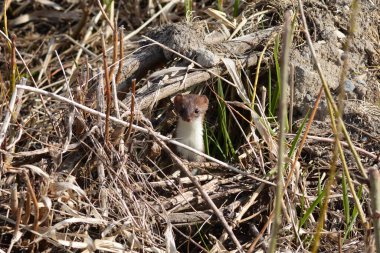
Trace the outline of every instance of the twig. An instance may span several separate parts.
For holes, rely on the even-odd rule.
[[[119,101],[117,97],[116,86],[116,82],[114,74],[112,77],[112,83],[111,81],[112,87],[112,97],[113,97],[115,113],[117,118],[120,119],[121,117],[120,111],[119,108]]]
[[[369,169],[370,191],[371,201],[372,213],[372,217],[374,225],[374,229],[376,246],[376,252],[380,252],[380,197],[379,199],[380,193],[380,174],[378,169],[377,166],[375,166]]]
[[[55,38],[53,38],[49,40],[48,50],[44,60],[40,71],[38,76],[37,81],[38,82],[40,81],[43,75],[44,74],[46,73],[46,69],[47,69],[52,57],[53,53],[53,50],[54,52],[57,45],[56,41],[55,43]],[[68,34],[67,36],[69,37]]]
[[[81,44],[77,41],[71,37],[67,34],[63,34],[62,36],[66,38],[71,41],[71,42],[77,46],[82,50],[84,51],[89,55],[94,58],[98,56],[97,55],[85,47],[84,44]]]
[[[115,28],[105,12],[103,7],[100,1],[100,0],[97,1],[97,2],[101,12],[103,15],[105,19],[113,31],[115,31]]]
[[[133,121],[134,117],[135,103],[136,81],[136,79],[133,79],[132,82],[132,93],[131,106],[130,104],[131,111],[129,125],[126,137],[125,141],[126,140],[127,142],[131,134],[132,130]],[[131,148],[129,148],[129,152],[131,152]]]
[[[31,196],[27,191],[26,195],[25,212],[23,218],[23,222],[21,222],[25,225],[27,225],[29,221],[31,212]]]
[[[104,87],[105,85],[106,103],[106,111],[105,130],[105,143],[108,145],[110,143],[109,134],[109,128],[110,122],[109,118],[111,113],[111,90],[110,84],[111,86],[110,80],[110,76],[109,76],[107,59],[105,51],[106,49],[104,34],[102,32],[101,37],[102,45],[103,59],[103,63],[105,80]]]
[[[15,183],[11,186],[10,203],[11,215],[17,214],[16,213],[19,206],[17,187],[17,183]]]
[[[16,46],[16,35],[14,34],[12,34],[11,39],[12,40],[11,47],[11,79],[10,94],[11,94],[15,91],[16,79],[16,67],[17,69],[16,60],[16,56],[15,52]]]
[[[4,16],[4,28],[6,31],[7,33],[7,16],[6,14],[7,10],[9,7],[12,1],[10,0],[6,1],[4,1],[2,2],[3,8],[4,9],[0,10],[0,22]]]
[[[0,146],[2,146],[3,142],[5,139],[8,128],[14,112],[15,106],[17,99],[20,101],[21,101],[21,97],[23,93],[21,90],[16,92],[16,90],[13,91],[9,105],[9,109],[2,123],[2,127],[0,130]],[[26,84],[26,79],[24,78],[21,79],[21,84],[24,85]]]
[[[259,241],[262,240],[263,235],[266,230],[270,224],[274,216],[275,212],[273,211],[272,211],[268,218],[267,222],[265,224],[258,234],[255,239],[252,243],[248,251],[248,253],[252,253],[256,246]]]
[[[261,100],[262,98],[261,102],[262,110],[263,115],[265,115],[266,105],[266,100],[267,90],[265,86],[262,86],[261,89]]]
[[[117,62],[117,54],[118,34],[118,30],[114,29],[113,30],[113,43],[114,47],[113,48],[113,61],[111,65],[110,72],[109,76],[112,77],[114,74],[115,67]],[[116,25],[116,20],[115,23]]]
[[[317,136],[306,135],[306,139],[314,140],[319,141],[331,143],[334,143],[335,141],[334,139],[330,138],[328,138]],[[359,147],[355,146],[353,147],[359,152],[371,158],[376,159],[377,159],[377,155]],[[341,141],[342,146],[347,147],[349,146],[347,142],[345,142]],[[291,136],[293,137],[297,135],[295,134],[287,134],[287,136]],[[297,160],[299,159],[295,159],[295,161]]]
[[[275,201],[274,207],[275,209],[275,217],[271,233],[271,240],[269,246],[269,252],[274,253],[277,247],[276,243],[279,230],[282,219],[282,212],[283,186],[284,180],[283,173],[285,162],[286,151],[285,144],[285,137],[287,118],[286,120],[288,100],[287,88],[288,86],[288,74],[290,49],[292,41],[292,32],[291,28],[292,12],[289,10],[285,12],[285,20],[284,27],[283,40],[281,62],[281,93],[279,109],[279,120],[280,124],[279,128],[278,145],[277,177],[277,185]]]
[[[116,78],[116,83],[120,83],[122,70],[123,66],[124,58],[124,49],[122,41],[123,41],[124,35],[124,28],[123,26],[119,28],[119,39],[120,37],[119,46],[119,64],[117,73]]]
[[[12,252],[12,247],[13,249],[14,243],[15,243],[19,240],[21,236],[19,235],[20,231],[20,226],[21,218],[23,207],[24,200],[21,198],[20,202],[17,208],[16,215],[16,222],[14,230],[12,239],[7,252],[8,253]]]
[[[98,84],[96,90],[96,107],[99,112],[103,113],[105,112],[104,99],[105,98],[104,91],[105,86],[104,83],[104,72],[99,68],[98,67],[97,70]],[[100,127],[101,133],[104,133],[104,123],[101,117],[98,114],[97,121],[97,125]]]
[[[118,144],[119,146],[119,150],[120,154],[124,154],[124,150],[125,146],[124,143],[124,139],[122,138],[121,137],[124,132],[125,128],[124,126],[117,126],[112,133],[111,138],[113,144]],[[114,104],[115,112],[117,118],[120,119],[122,118],[119,108],[119,103],[121,104],[117,96],[117,92],[115,76],[114,74],[112,77],[112,92]]]
[[[294,91],[295,93],[294,86],[294,73],[295,75],[294,69],[294,65],[292,62],[290,65],[290,74],[289,72],[290,78],[289,85],[290,91],[289,89],[290,94],[289,109],[289,132],[292,133],[293,131],[293,116],[294,98]]]
[[[23,175],[22,175],[26,183],[28,190],[28,194],[30,194],[33,202],[34,208],[34,217],[33,226],[33,230],[37,232],[38,230],[39,212],[39,208],[38,203],[34,190],[32,186],[28,175],[27,172],[23,171]],[[33,233],[30,240],[33,241],[35,236]]]

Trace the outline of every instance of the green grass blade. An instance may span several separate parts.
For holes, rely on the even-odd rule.
[[[239,15],[239,9],[238,11],[240,2],[239,0],[235,0],[234,3],[234,9],[233,16],[236,17]]]
[[[272,102],[273,103],[272,108],[272,112],[271,110],[272,115],[275,115],[275,110],[277,110],[277,108],[280,96],[281,86],[281,73],[279,60],[279,56],[280,40],[278,35],[275,40],[274,54],[275,66],[277,80],[277,84],[275,89],[274,92]]]
[[[225,153],[227,157],[232,156],[233,158],[236,154],[231,140],[230,137],[227,125],[227,112],[226,107],[223,101],[218,100],[218,118],[220,127],[219,136],[218,140],[222,139],[223,141],[223,145],[224,153]],[[218,95],[224,100],[225,99],[225,95],[224,94],[221,80],[219,78],[217,88]]]
[[[325,194],[325,191],[322,191],[318,196],[316,200],[314,200],[311,206],[307,209],[305,214],[302,217],[300,221],[299,228],[301,228],[305,223],[309,217],[310,215],[318,205],[322,204],[322,201]]]
[[[273,111],[272,94],[272,83],[271,70],[269,67],[268,78],[268,91],[267,89],[268,95],[268,106],[269,116],[272,117],[273,117],[272,111]]]
[[[296,146],[300,139],[302,133],[305,127],[306,122],[308,121],[308,117],[310,110],[308,110],[308,111],[305,116],[305,117],[302,122],[300,127],[297,132],[296,135],[293,140],[291,144],[291,146],[288,157],[292,157],[294,153],[295,149],[296,151]]]
[[[186,21],[189,22],[191,21],[192,13],[192,0],[185,0],[184,5],[185,7],[185,11]]]
[[[347,238],[350,232],[351,232],[354,225],[356,221],[357,217],[359,213],[357,208],[355,205],[352,213],[351,218],[351,219],[347,228],[345,232],[344,237],[342,243],[343,246],[344,242]],[[363,188],[361,185],[358,192],[358,198],[360,199],[362,198],[362,194]]]
[[[350,209],[349,205],[348,190],[345,174],[343,172],[342,174],[342,182],[343,200],[343,204],[345,220],[346,227],[346,229],[350,221]]]
[[[219,11],[223,11],[223,0],[219,0],[217,1],[218,3],[218,9]]]

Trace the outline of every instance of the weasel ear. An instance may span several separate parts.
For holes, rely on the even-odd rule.
[[[174,101],[174,105],[177,105],[182,102],[183,98],[183,95],[181,94],[179,94],[175,96]]]
[[[200,98],[199,99],[201,103],[202,104],[206,107],[206,111],[207,110],[209,102],[209,101],[206,95],[202,95],[198,97]]]

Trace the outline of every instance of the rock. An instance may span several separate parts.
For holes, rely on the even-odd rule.
[[[200,64],[202,66],[208,68],[216,66],[220,61],[220,58],[210,51],[202,48],[203,49],[199,49],[196,53],[197,54],[196,58],[196,62]]]
[[[346,38],[346,35],[338,30],[335,30],[334,33],[338,39],[342,39]]]
[[[345,82],[344,89],[346,92],[353,92],[355,88],[355,86],[354,82],[350,80],[346,80]]]

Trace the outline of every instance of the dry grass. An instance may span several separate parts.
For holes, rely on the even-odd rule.
[[[213,252],[241,251],[260,252],[268,250],[276,203],[283,215],[278,221],[277,243],[273,247],[281,251],[309,252],[312,247],[319,218],[326,211],[326,220],[320,235],[320,252],[327,252],[371,250],[373,230],[365,222],[371,218],[365,168],[375,163],[378,154],[366,149],[358,139],[352,143],[348,133],[340,145],[342,158],[347,155],[350,166],[358,166],[361,170],[352,169],[342,172],[342,163],[337,162],[337,173],[325,191],[335,139],[331,134],[339,135],[339,128],[323,123],[322,133],[306,133],[300,145],[301,135],[288,134],[280,138],[277,119],[268,108],[274,107],[276,68],[276,39],[281,33],[278,28],[283,24],[283,14],[287,8],[297,9],[288,1],[257,1],[251,4],[241,3],[240,11],[245,14],[232,21],[233,4],[225,3],[226,18],[221,12],[205,10],[209,7],[217,9],[217,2],[194,1],[192,21],[207,20],[207,32],[228,30],[227,38],[240,38],[244,35],[261,34],[263,41],[248,44],[244,55],[228,55],[216,65],[205,67],[200,65],[195,56],[175,48],[168,49],[163,41],[153,41],[155,47],[149,46],[151,40],[141,35],[150,35],[162,24],[185,21],[185,5],[179,1],[134,1],[112,2],[100,9],[100,1],[55,1],[6,2],[0,20],[4,26],[0,40],[0,165],[0,252],[34,251],[85,252]],[[206,163],[189,163],[178,158],[171,150],[180,143],[171,138],[176,120],[169,97],[188,88],[208,95],[211,104],[206,124]],[[162,59],[171,53],[172,59],[140,72],[133,63],[139,62],[138,53],[164,51]],[[294,15],[294,49],[305,45],[301,19]],[[276,184],[285,184],[282,200],[275,202]],[[285,140],[283,159],[278,158],[278,138]],[[299,119],[292,127],[303,132],[306,123]],[[379,119],[378,107],[371,105],[371,117]],[[277,177],[276,167],[279,160],[284,176]],[[380,136],[373,136],[368,144],[375,147]],[[197,168],[202,172],[192,177],[191,168]],[[260,86],[270,90],[269,94],[259,92]],[[325,195],[330,197],[324,210],[323,203]],[[129,73],[130,68],[139,73],[134,76]],[[162,88],[150,93],[159,84]],[[346,123],[338,121],[344,129]]]

